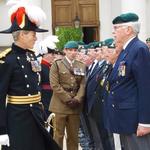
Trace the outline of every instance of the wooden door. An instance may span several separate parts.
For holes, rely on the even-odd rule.
[[[72,19],[74,15],[74,0],[52,0],[52,24],[54,28],[58,26],[72,26],[72,21],[73,21]]]
[[[77,2],[77,12],[79,13],[79,17],[81,21],[81,26],[99,26],[99,13],[98,9],[99,7],[98,0],[76,0]]]
[[[52,0],[52,20],[53,32],[57,26],[64,26],[69,27],[74,26],[74,23],[73,21],[77,15],[80,20],[80,26],[83,27],[94,27],[96,32],[96,35],[94,40],[99,40],[99,0]]]

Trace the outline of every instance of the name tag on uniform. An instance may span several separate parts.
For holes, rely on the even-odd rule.
[[[84,76],[85,74],[84,70],[81,68],[73,68],[73,72],[75,76],[76,75]]]

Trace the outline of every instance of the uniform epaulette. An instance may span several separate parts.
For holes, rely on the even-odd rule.
[[[3,57],[7,57],[5,56],[13,49],[10,48],[8,48],[6,49],[1,52],[0,53],[0,59],[5,58]]]
[[[79,60],[75,60],[82,64],[83,64],[85,63]]]

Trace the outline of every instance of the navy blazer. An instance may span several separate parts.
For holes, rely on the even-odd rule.
[[[123,133],[127,134],[136,133],[138,123],[149,124],[150,124],[150,53],[148,48],[145,43],[144,43],[137,38],[134,38],[128,45],[125,50],[123,50],[119,56],[117,61],[114,67],[112,72],[109,77],[110,91],[110,93],[107,98],[107,105],[106,105],[108,121],[107,119],[105,126],[112,132],[115,133]]]
[[[98,91],[100,92],[97,96],[97,92],[96,90],[99,85],[100,87],[100,81],[103,77],[106,73],[107,74],[112,67],[111,67],[112,65],[107,64],[105,60],[100,66],[98,66],[95,68],[94,69],[92,73],[87,80],[86,85],[86,91],[85,95],[86,103],[86,109],[88,114],[90,113],[93,106],[97,98],[97,97],[101,92],[102,91]]]

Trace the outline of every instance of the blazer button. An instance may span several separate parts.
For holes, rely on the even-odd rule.
[[[30,103],[30,107],[33,107],[32,103],[31,105]]]
[[[115,106],[113,103],[112,105],[113,109]]]
[[[28,89],[30,87],[28,83],[26,86]]]
[[[25,75],[25,78],[27,78],[27,75]]]
[[[17,59],[20,60],[20,57],[18,55]]]
[[[24,65],[20,66],[23,68],[24,68]]]
[[[102,99],[103,104],[104,103],[104,99]]]
[[[111,94],[114,95],[114,92],[112,90]]]

